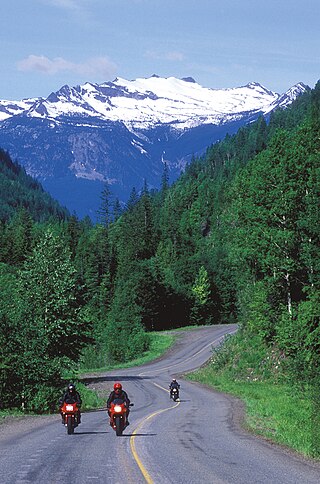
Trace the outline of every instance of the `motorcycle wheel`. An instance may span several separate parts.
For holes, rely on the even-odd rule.
[[[123,429],[122,424],[121,418],[120,417],[116,417],[115,421],[116,425],[116,434],[117,436],[121,436],[122,434]]]
[[[68,418],[67,423],[67,434],[70,435],[74,433],[74,429],[73,420],[70,416],[70,418]]]

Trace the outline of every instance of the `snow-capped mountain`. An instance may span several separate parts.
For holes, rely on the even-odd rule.
[[[46,99],[29,99],[18,102],[0,101],[0,115],[2,120],[23,112],[31,117],[48,118],[58,119],[67,116],[84,116],[109,121],[121,121],[131,130],[149,129],[161,124],[170,124],[174,129],[181,130],[188,129],[204,124],[219,124],[239,119],[249,112],[269,112],[271,105],[273,109],[280,101],[284,107],[307,89],[302,82],[290,89],[284,94],[280,95],[265,88],[258,83],[253,82],[241,87],[226,89],[213,89],[202,87],[191,78],[179,79],[172,77],[163,79],[155,75],[147,79],[137,79],[131,82],[120,78],[99,85],[90,83],[75,87],[63,86],[59,91],[51,93]]]
[[[110,184],[119,198],[125,200],[132,187],[140,188],[145,178],[151,186],[158,186],[163,169],[163,162],[167,161],[173,180],[177,176],[193,154],[201,153],[211,144],[222,138],[228,133],[232,134],[241,126],[279,107],[284,108],[309,88],[302,83],[297,84],[283,94],[273,92],[254,82],[241,87],[225,89],[212,89],[203,87],[190,78],[178,79],[173,77],[162,78],[155,75],[147,79],[142,78],[130,81],[120,78],[100,84],[87,83],[73,87],[65,86],[45,98],[28,99],[21,101],[0,101],[0,146],[8,150],[12,156],[25,166],[28,173],[41,180],[52,194],[82,215],[90,212],[89,202],[83,210],[79,210],[79,203],[72,204],[69,198],[64,198],[62,193],[75,191],[76,196],[83,191],[83,183],[90,191],[100,190],[104,182]]]
[[[17,101],[12,101],[0,100],[0,121],[29,110],[35,103],[38,99],[25,99],[27,100]]]

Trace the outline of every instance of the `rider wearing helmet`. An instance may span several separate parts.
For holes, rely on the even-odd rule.
[[[121,399],[125,402],[127,411],[126,412],[126,416],[127,422],[126,420],[126,425],[129,425],[128,417],[129,415],[129,409],[130,399],[129,399],[127,394],[122,388],[122,387],[121,383],[117,382],[114,385],[114,389],[110,394],[108,399],[107,402],[108,413],[111,406],[111,403],[116,399]]]
[[[169,386],[170,392],[171,395],[172,393],[172,391],[175,387],[178,391],[180,389],[180,385],[175,378],[173,378]]]
[[[60,412],[62,416],[62,423],[64,423],[64,419],[62,414],[61,412],[61,408],[64,402],[67,403],[76,403],[78,407],[77,420],[78,424],[82,423],[81,422],[81,418],[80,407],[82,403],[82,401],[79,393],[76,389],[75,385],[71,383],[70,382],[65,393],[61,399],[59,400],[59,404]]]

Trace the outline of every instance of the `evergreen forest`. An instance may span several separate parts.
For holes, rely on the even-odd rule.
[[[125,208],[112,198],[107,185],[102,193],[99,223],[94,224],[87,218],[81,221],[61,207],[4,152],[0,150],[0,348],[0,387],[2,408],[22,407],[29,411],[53,411],[61,391],[65,372],[74,369],[102,368],[115,363],[124,363],[144,353],[150,345],[150,332],[165,330],[191,325],[238,323],[240,335],[250,335],[271,351],[277,351],[285,363],[285,371],[304,387],[320,382],[320,254],[320,82],[286,109],[273,112],[267,120],[263,117],[209,148],[202,157],[194,158],[177,181],[169,186],[168,166],[164,165],[161,187],[158,191],[148,189],[147,179],[143,187],[134,187]]]

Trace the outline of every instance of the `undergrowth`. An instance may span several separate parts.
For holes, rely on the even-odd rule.
[[[236,396],[243,400],[246,406],[244,425],[247,429],[278,443],[289,447],[309,457],[320,458],[320,422],[317,402],[314,398],[312,388],[307,385],[302,385],[292,379],[288,373],[285,356],[275,347],[269,348],[257,337],[240,332],[233,336],[228,338],[223,345],[213,351],[212,356],[207,365],[189,375],[188,378],[214,387],[219,390]]]

